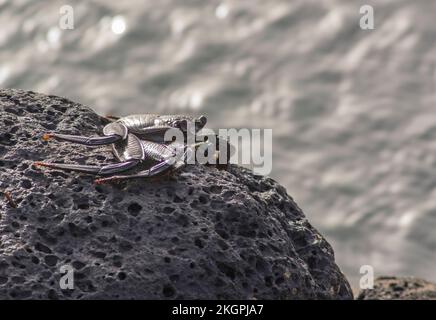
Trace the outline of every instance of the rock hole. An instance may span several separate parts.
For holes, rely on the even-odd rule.
[[[194,244],[201,249],[204,248],[204,244],[202,240],[198,238],[196,240],[195,238]]]
[[[234,280],[236,276],[236,272],[234,268],[222,262],[216,262],[216,264],[219,270],[228,277],[233,280]]]
[[[175,208],[171,207],[164,207],[163,210],[164,213],[169,214],[175,211]]]
[[[30,180],[26,179],[25,179],[21,181],[21,186],[26,189],[30,189],[32,186],[32,184]]]
[[[89,209],[89,203],[85,202],[82,202],[78,204],[78,209],[85,210]]]
[[[135,202],[133,202],[127,208],[129,213],[134,216],[138,215],[141,210],[142,210],[142,206]]]
[[[199,202],[202,204],[207,204],[209,202],[209,198],[208,197],[204,195],[200,195],[199,198]]]
[[[162,291],[163,295],[167,298],[171,297],[175,295],[175,290],[171,285],[167,285],[165,286],[164,286]]]
[[[58,261],[58,257],[54,255],[47,255],[44,259],[45,263],[49,266],[54,266],[56,265]]]
[[[51,249],[39,242],[37,244],[36,242],[35,249],[38,251],[43,252],[49,254],[52,252]]]
[[[77,270],[80,270],[84,268],[86,264],[80,261],[74,261],[72,264],[73,268]]]

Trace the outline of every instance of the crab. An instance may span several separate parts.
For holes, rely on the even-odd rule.
[[[34,165],[63,170],[80,172],[100,176],[95,180],[96,184],[111,182],[117,182],[123,180],[135,178],[149,178],[171,173],[180,169],[193,158],[197,149],[202,145],[206,150],[215,147],[213,156],[217,158],[222,147],[229,148],[228,142],[217,137],[218,144],[214,146],[208,140],[189,145],[181,141],[167,142],[163,140],[166,131],[172,128],[179,128],[186,134],[189,127],[188,121],[195,123],[194,130],[199,131],[206,123],[206,117],[193,118],[185,116],[162,116],[145,114],[147,115],[134,115],[121,118],[105,126],[103,130],[104,137],[88,137],[76,136],[53,133],[43,135],[44,141],[50,138],[92,146],[108,144],[112,144],[112,151],[115,157],[120,162],[103,165],[87,165],[41,162],[35,162]],[[119,173],[135,168],[134,173],[124,175]]]
[[[184,115],[168,115],[146,114],[136,114],[119,118],[111,116],[106,117],[117,120],[108,124],[103,129],[103,137],[87,137],[53,133],[47,133],[43,135],[43,140],[48,140],[52,138],[59,140],[72,142],[91,146],[111,144],[121,140],[125,140],[130,132],[141,139],[163,143],[165,133],[170,129],[175,127],[185,133],[189,130],[189,123],[193,123],[193,127],[196,133],[204,127],[207,122],[207,118],[202,115],[197,118]]]

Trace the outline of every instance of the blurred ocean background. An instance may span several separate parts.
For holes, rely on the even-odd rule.
[[[183,113],[206,114],[211,128],[273,128],[273,169],[271,176],[284,185],[312,222],[334,247],[338,263],[356,289],[361,265],[373,265],[376,275],[413,275],[436,281],[436,87],[436,2],[432,0],[409,1],[309,0],[188,0],[70,1],[0,0],[0,87],[20,88],[64,96],[92,107],[101,114],[127,115],[133,113]],[[375,12],[375,30],[361,30],[359,8],[366,4],[373,5]],[[59,29],[60,7],[70,5],[74,10],[74,30]]]

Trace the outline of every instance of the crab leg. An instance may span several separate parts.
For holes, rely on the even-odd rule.
[[[104,136],[100,137],[88,137],[69,135],[53,133],[48,133],[44,134],[42,138],[46,141],[52,138],[59,140],[82,144],[90,146],[103,145],[111,144],[127,137],[128,131],[125,125],[117,122],[114,122],[109,124],[103,128],[103,132]]]
[[[130,160],[128,161],[100,166],[85,165],[67,164],[58,163],[36,162],[33,164],[36,166],[42,166],[57,169],[63,170],[74,171],[91,174],[100,175],[108,175],[120,172],[130,169],[136,166],[139,162],[139,160]]]
[[[136,174],[132,175],[117,175],[109,177],[97,179],[95,181],[96,184],[108,183],[113,182],[117,182],[123,180],[138,178],[150,178],[155,176],[173,167],[173,161],[171,160],[166,160],[164,161],[159,163],[149,169],[141,171]]]
[[[69,135],[52,133],[48,133],[43,135],[43,140],[47,141],[52,138],[58,140],[65,141],[92,146],[101,145],[105,145],[113,143],[122,139],[121,135],[115,135],[117,134],[107,136],[97,137],[89,137]]]

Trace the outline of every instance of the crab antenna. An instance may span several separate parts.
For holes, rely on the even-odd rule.
[[[112,120],[119,120],[120,118],[120,117],[112,115],[108,114],[110,115],[105,115],[105,118]]]

